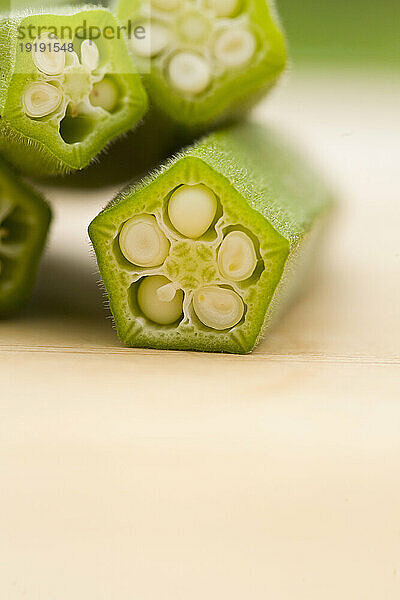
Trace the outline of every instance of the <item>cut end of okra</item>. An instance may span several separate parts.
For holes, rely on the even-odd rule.
[[[309,257],[317,226],[330,203],[330,195],[297,154],[270,135],[270,131],[260,126],[242,125],[212,134],[183,151],[170,163],[143,182],[123,192],[91,223],[89,230],[119,336],[129,346],[245,353],[253,349],[265,325],[282,306],[281,296],[287,298],[303,277],[305,258]]]
[[[0,57],[0,70],[7,75],[0,80],[0,97],[5,100],[0,105],[0,150],[23,171],[36,174],[50,174],[84,168],[114,138],[134,127],[147,110],[147,97],[139,76],[134,69],[123,39],[119,36],[90,38],[90,31],[117,31],[117,21],[106,9],[89,9],[66,14],[39,14],[12,17],[7,21],[9,47]],[[12,34],[19,32],[39,33],[33,41]],[[89,23],[91,27],[84,27],[81,23]],[[32,154],[32,145],[36,151]]]
[[[37,269],[46,239],[51,217],[49,208],[41,196],[22,182],[9,166],[0,159],[0,317],[6,317],[22,308],[29,299],[35,279]]]
[[[188,127],[201,128],[217,119],[240,113],[260,96],[260,92],[267,91],[276,80],[284,68],[286,60],[285,44],[281,29],[274,19],[266,0],[200,0],[138,0],[133,10],[131,0],[120,0],[117,16],[124,22],[129,22],[144,35],[131,35],[130,46],[135,61],[142,70],[153,103],[173,120]]]

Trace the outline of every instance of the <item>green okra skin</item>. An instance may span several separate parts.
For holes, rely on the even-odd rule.
[[[201,132],[217,124],[240,117],[274,85],[285,67],[286,59],[285,39],[272,1],[264,0],[121,0],[115,10],[120,21],[127,27],[129,48],[135,63],[141,72],[153,106],[167,118],[183,128],[184,132]]]
[[[51,219],[51,212],[49,206],[40,195],[21,180],[10,166],[0,159],[0,319],[9,316],[22,308],[28,301],[32,291],[40,258],[46,241]]]
[[[73,7],[31,14],[12,15],[0,18],[0,73],[0,152],[23,172],[32,175],[50,175],[78,170],[87,166],[113,139],[136,126],[148,109],[147,95],[130,58],[114,17],[108,10],[87,7],[83,8]],[[110,39],[110,30],[114,32]]]
[[[303,282],[309,265],[318,253],[319,234],[332,204],[331,194],[303,158],[267,126],[245,123],[215,132],[182,151],[142,181],[122,191],[90,224],[89,231],[120,339],[128,346],[238,353],[247,353],[253,349],[261,335]]]

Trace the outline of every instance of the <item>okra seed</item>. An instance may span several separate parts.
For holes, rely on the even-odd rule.
[[[27,116],[34,118],[40,118],[52,114],[60,105],[63,97],[60,89],[48,83],[36,81],[29,84],[25,90],[22,99],[24,110]]]
[[[171,223],[178,232],[187,237],[192,239],[196,239],[202,236],[210,227],[214,219],[217,209],[217,200],[215,195],[211,189],[201,183],[194,185],[182,185],[171,196],[168,207],[168,215]]]
[[[231,328],[237,324],[242,319],[244,312],[244,304],[242,299],[237,293],[232,290],[216,286],[202,287],[194,292],[193,301],[193,308],[199,320],[206,326],[216,330],[223,330]]]
[[[239,0],[208,0],[207,3],[208,6],[213,9],[217,17],[230,17],[235,14],[238,10],[239,6]]]
[[[99,62],[99,51],[97,45],[91,40],[85,39],[81,46],[81,61],[82,65],[86,67],[87,69],[91,71],[95,70],[98,66]]]
[[[133,50],[138,56],[147,57],[154,57],[163,52],[168,45],[169,44],[171,35],[169,29],[161,23],[153,21],[142,24],[145,30],[145,34],[143,38],[139,38],[134,35],[131,39],[131,46]]]
[[[60,75],[64,71],[65,63],[65,52],[59,49],[58,52],[55,48],[55,43],[60,47],[61,43],[58,37],[45,33],[38,38],[33,45],[34,50],[33,53],[33,61],[36,67],[43,73],[50,76]],[[41,51],[42,43],[45,47],[45,51]]]
[[[177,289],[171,301],[160,299],[158,291],[171,283],[173,283],[165,277],[160,275],[145,277],[139,285],[137,297],[139,307],[145,316],[150,320],[161,325],[168,325],[176,322],[181,317],[183,310],[183,290]]]
[[[100,107],[107,111],[111,112],[116,106],[118,102],[119,98],[119,92],[117,87],[114,82],[109,78],[107,77],[102,80],[96,83],[93,87],[90,93],[89,98],[92,105],[96,107]]]
[[[219,34],[214,45],[214,54],[219,63],[226,67],[230,68],[241,67],[248,63],[254,55],[256,48],[256,43],[255,36],[249,31],[245,29],[228,29]]]
[[[159,299],[163,302],[170,302],[174,299],[177,292],[179,288],[177,288],[175,284],[171,282],[157,289],[157,295]]]
[[[178,9],[181,3],[181,0],[152,0],[152,5],[160,10],[168,12]]]
[[[205,91],[211,83],[212,76],[211,67],[208,61],[202,56],[193,52],[187,51],[182,51],[174,55],[168,66],[168,76],[172,85],[180,92],[191,95],[196,95]]]
[[[248,279],[253,273],[257,264],[257,258],[253,243],[249,236],[240,231],[232,231],[224,239],[219,250],[218,257],[218,264],[219,270],[222,276],[232,281],[242,281]]]
[[[161,265],[169,254],[170,244],[167,238],[158,225],[154,215],[138,215],[128,220],[123,226],[119,236],[119,245],[122,253],[129,262],[141,267],[153,267]]]
[[[192,43],[198,43],[207,38],[210,30],[209,20],[199,13],[195,12],[185,14],[179,21],[178,24],[180,35],[188,41]]]

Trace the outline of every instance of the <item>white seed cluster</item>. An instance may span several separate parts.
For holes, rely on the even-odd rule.
[[[220,78],[224,77],[227,72],[247,68],[257,51],[257,40],[249,22],[249,17],[242,8],[242,0],[204,0],[195,3],[191,0],[152,0],[150,6],[144,4],[141,9],[143,14],[136,16],[136,23],[144,28],[145,34],[142,39],[132,36],[131,47],[136,56],[152,60],[152,68],[158,69],[177,92],[186,97],[196,97],[204,93]]]
[[[254,242],[248,234],[238,229],[229,228],[224,235],[221,229],[218,238],[217,229],[223,226],[224,217],[218,209],[218,200],[214,191],[202,183],[192,184],[184,183],[172,191],[165,200],[164,210],[169,219],[164,218],[164,212],[156,216],[151,214],[138,214],[125,221],[119,233],[119,248],[124,257],[135,267],[139,267],[138,276],[142,275],[137,291],[137,302],[140,310],[147,319],[159,325],[171,325],[183,319],[185,311],[190,317],[191,311],[203,325],[216,331],[222,331],[231,329],[241,322],[247,309],[241,296],[240,283],[250,279],[256,270],[258,260]],[[164,266],[169,256],[173,254],[173,245],[186,240],[189,248],[197,244],[212,246],[215,259],[216,280],[205,285],[182,289],[179,283],[171,280],[167,270]],[[208,241],[207,233],[213,229],[218,240]]]
[[[47,117],[55,118],[60,121],[69,112],[73,117],[82,114],[95,116],[105,110],[112,111],[118,101],[118,91],[112,80],[105,77],[106,67],[99,68],[100,57],[98,48],[95,42],[87,39],[82,42],[80,49],[80,60],[76,52],[66,49],[67,43],[63,43],[57,36],[44,32],[33,44],[32,58],[36,71],[37,78],[29,83],[24,90],[22,97],[22,104],[25,114],[32,119]]]

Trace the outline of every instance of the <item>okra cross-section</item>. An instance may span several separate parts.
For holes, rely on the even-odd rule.
[[[49,207],[42,197],[22,182],[9,166],[0,159],[0,317],[6,317],[21,308],[29,299],[35,279],[37,268],[47,236],[51,215]]]
[[[90,224],[89,231],[120,339],[129,346],[245,353],[253,349],[262,332],[302,282],[308,263],[318,251],[319,231],[331,204],[330,193],[302,158],[265,126],[244,124],[211,134],[185,150],[140,183],[124,190]]]
[[[84,168],[114,138],[135,126],[147,110],[147,95],[130,59],[120,28],[111,13],[104,9],[83,10],[71,9],[63,13],[44,13],[0,18],[0,40],[2,51],[0,57],[0,151],[24,172],[36,175],[61,173]]]
[[[127,28],[129,46],[134,60],[143,74],[144,80],[153,103],[162,114],[189,129],[201,129],[217,121],[236,115],[242,116],[244,111],[273,85],[285,66],[286,56],[284,39],[273,8],[267,0],[151,0],[121,0],[118,7],[118,16]]]

